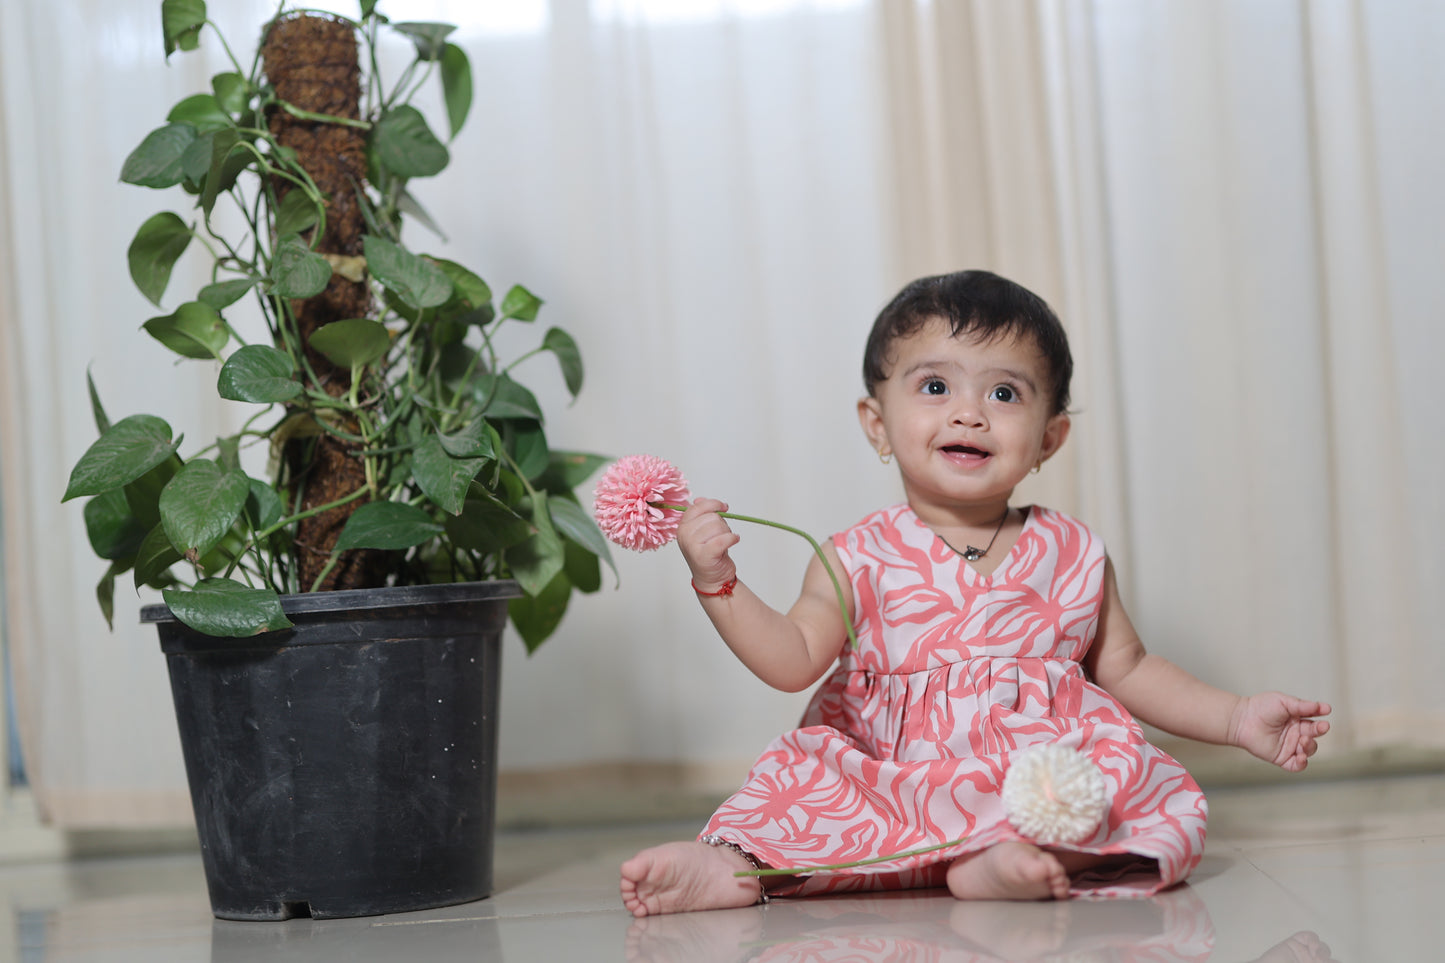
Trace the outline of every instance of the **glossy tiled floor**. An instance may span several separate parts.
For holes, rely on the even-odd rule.
[[[486,901],[422,913],[355,920],[234,923],[211,918],[198,857],[187,855],[0,869],[0,960],[35,961],[393,961],[663,961],[1044,960],[1391,961],[1439,959],[1445,891],[1445,775],[1213,792],[1210,848],[1190,884],[1153,900],[1133,903],[961,904],[933,891],[879,897],[776,901],[771,906],[633,921],[621,908],[616,893],[618,863],[641,846],[687,834],[689,827],[675,826],[504,835],[498,842],[497,893]]]

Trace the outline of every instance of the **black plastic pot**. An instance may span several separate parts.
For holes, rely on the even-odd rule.
[[[240,920],[350,917],[419,910],[481,899],[491,894],[501,638],[508,600],[521,594],[515,582],[485,582],[285,596],[282,606],[296,627],[245,639],[219,639],[192,631],[160,604],[143,608],[140,620],[156,624],[167,662],[212,907],[217,918]]]

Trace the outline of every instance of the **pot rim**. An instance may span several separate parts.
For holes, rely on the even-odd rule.
[[[336,612],[357,612],[438,604],[476,602],[522,597],[523,593],[518,582],[510,578],[481,581],[325,591],[280,596],[282,608],[287,615],[306,615]],[[179,621],[165,603],[145,605],[140,610],[140,623],[145,624],[160,624]]]

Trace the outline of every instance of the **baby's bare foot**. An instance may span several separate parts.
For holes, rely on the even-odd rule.
[[[644,850],[621,865],[621,893],[624,906],[636,917],[698,910],[731,908],[748,906],[759,900],[760,880],[752,877],[736,877],[734,873],[752,868],[744,858],[729,849],[700,842],[674,842]]]
[[[958,858],[949,867],[946,877],[948,889],[955,898],[963,900],[1039,900],[1068,898],[1069,878],[1063,866],[1055,856],[1029,843],[1008,840],[980,852]]]

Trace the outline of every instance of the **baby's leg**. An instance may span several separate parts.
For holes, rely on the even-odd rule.
[[[697,910],[745,907],[758,901],[762,883],[756,877],[735,877],[736,872],[753,868],[743,856],[725,847],[715,847],[699,841],[669,843],[643,851],[621,865],[621,894],[625,906],[635,917]]]

